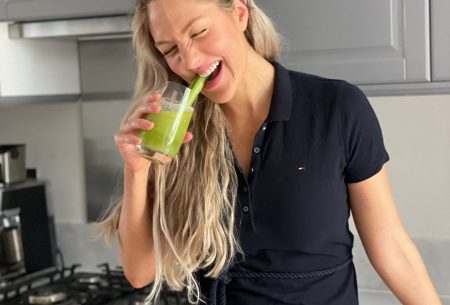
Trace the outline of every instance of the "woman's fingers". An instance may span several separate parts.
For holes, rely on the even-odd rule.
[[[119,132],[120,133],[136,133],[136,131],[146,130],[150,130],[154,125],[154,123],[145,119],[138,118],[136,119],[131,119],[126,122]]]
[[[161,106],[156,103],[152,102],[153,103],[145,103],[141,106],[138,107],[134,113],[130,116],[129,120],[132,120],[137,118],[141,118],[145,117],[148,113],[157,113],[161,111]]]
[[[156,103],[160,98],[162,96],[158,93],[154,94],[152,94],[145,98],[135,110],[129,117],[129,119],[141,118],[145,117],[148,113],[157,113],[161,111],[161,107]]]
[[[148,97],[144,98],[144,103],[153,103],[157,101],[161,98],[161,94],[159,93],[150,93]]]
[[[192,133],[188,131],[185,135],[185,136],[183,140],[183,144],[187,143],[192,140],[193,136],[193,134]]]
[[[131,134],[116,133],[114,136],[114,139],[117,145],[120,146],[128,144],[131,145],[137,145],[141,143],[141,139],[138,136]]]
[[[138,131],[144,130],[148,130],[153,128],[154,123],[144,118],[150,113],[157,113],[161,111],[161,107],[155,102],[160,99],[160,93],[155,93],[157,94],[152,94],[141,103],[134,112],[130,115],[128,119],[121,127],[118,133],[120,135],[131,134],[136,135]]]

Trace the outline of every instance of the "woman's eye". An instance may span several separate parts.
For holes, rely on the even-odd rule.
[[[192,35],[192,37],[196,37],[200,35],[206,31],[206,29],[205,29],[201,30],[201,31],[196,33]]]
[[[176,50],[176,46],[173,47],[167,51],[162,53],[164,54],[162,55],[166,56],[169,55],[175,51]]]
[[[176,54],[177,46],[175,46],[173,47],[167,51],[163,52],[162,51],[163,56],[166,56],[173,55],[175,52]],[[198,32],[193,34],[192,37],[193,38],[197,37],[204,33],[207,30],[205,29],[202,30]]]

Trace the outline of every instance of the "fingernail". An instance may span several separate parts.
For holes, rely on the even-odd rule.
[[[152,122],[148,122],[145,127],[144,129],[147,130],[151,129],[152,127],[153,129],[153,123]]]

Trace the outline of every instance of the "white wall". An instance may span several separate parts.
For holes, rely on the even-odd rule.
[[[84,223],[86,219],[85,188],[85,181],[80,107],[80,103],[60,103],[62,104],[29,105],[6,107],[0,107],[0,144],[15,143],[26,143],[26,164],[28,168],[37,168],[38,178],[46,181],[47,195],[50,209],[54,210],[56,222],[73,223]]]
[[[383,130],[386,144],[391,160],[388,165],[393,192],[397,202],[399,212],[409,233],[418,238],[443,238],[450,239],[450,99],[450,95],[442,96],[379,97],[370,99],[374,108],[379,117]]]
[[[411,96],[379,97],[369,98],[381,124],[386,148],[390,156],[387,166],[392,189],[401,218],[410,235],[416,238],[450,239],[450,185],[450,95],[436,95],[434,96]]]
[[[122,160],[114,142],[113,135],[118,129],[123,116],[129,105],[129,101],[114,100],[116,101],[88,101],[83,103],[82,110],[83,132],[83,138],[85,157],[86,188],[87,200],[87,211],[88,221],[97,220],[111,200],[113,193],[122,186],[123,164]]]

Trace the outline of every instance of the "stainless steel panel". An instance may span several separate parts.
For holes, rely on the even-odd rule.
[[[136,64],[134,60],[135,56],[132,47],[131,39],[117,39],[115,40],[89,41],[84,41],[79,43],[80,72],[81,80],[81,91],[84,96],[102,93],[129,93],[133,91],[136,72]]]
[[[4,1],[0,1],[0,20],[2,20],[6,19],[6,3]]]
[[[8,25],[9,37],[13,39],[25,39],[48,38],[62,38],[99,37],[122,37],[130,36],[130,18],[127,16],[116,16],[112,17],[104,17],[62,20],[50,21],[40,21],[21,23],[12,23]]]

